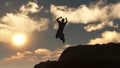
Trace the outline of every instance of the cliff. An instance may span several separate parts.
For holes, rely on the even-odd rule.
[[[36,64],[34,68],[89,68],[87,67],[92,68],[101,68],[105,67],[110,68],[120,67],[120,43],[109,43],[107,44],[99,45],[99,44],[92,46],[94,45],[80,45],[72,47],[70,47],[64,50],[59,59],[57,60],[59,61],[52,61],[42,62],[38,64]]]

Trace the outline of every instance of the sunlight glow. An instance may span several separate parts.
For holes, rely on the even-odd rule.
[[[22,46],[26,43],[27,39],[27,36],[24,34],[15,34],[14,36],[13,34],[12,41],[14,45],[15,43],[15,46]]]

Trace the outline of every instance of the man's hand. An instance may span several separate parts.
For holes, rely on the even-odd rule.
[[[59,17],[59,19],[61,18],[63,17]]]
[[[66,24],[68,20],[67,19],[67,18],[64,19],[66,20],[65,22]]]
[[[61,17],[57,18],[57,22],[60,23],[59,19],[63,17],[59,16]]]

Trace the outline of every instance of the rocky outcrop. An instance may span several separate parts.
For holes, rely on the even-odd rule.
[[[96,60],[102,60],[106,61],[104,60],[108,61],[106,60],[116,61],[120,61],[120,44],[118,43],[119,44],[115,43],[117,44],[113,43],[110,43],[101,45],[98,44],[93,46],[91,45],[81,45],[73,47],[70,47],[65,50],[61,55],[58,61],[73,60],[71,59],[75,60],[79,60],[77,59],[84,61],[89,60],[93,60],[91,61]]]
[[[120,66],[120,44],[118,43],[110,43],[101,45],[98,44],[93,46],[91,45],[80,45],[72,47],[70,47],[64,50],[59,59],[57,60],[59,61],[53,61],[41,62],[41,63],[36,65],[34,68],[89,68],[87,67],[92,68],[111,68],[120,67],[119,64]]]

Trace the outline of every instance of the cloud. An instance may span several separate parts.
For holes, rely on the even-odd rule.
[[[31,13],[35,13],[40,11],[43,7],[43,6],[40,7],[36,4],[38,3],[32,2],[31,1],[29,2],[27,3],[29,4],[23,5],[22,6],[20,9],[20,11],[26,14]]]
[[[49,24],[48,21],[49,23],[49,19],[45,18],[41,18],[39,21],[39,24],[36,25],[38,25],[36,30],[40,31],[44,31],[48,29],[49,27],[48,28]]]
[[[120,42],[119,38],[120,40],[120,33],[115,31],[106,31],[104,32],[103,32],[100,38],[91,39],[89,43],[87,44],[100,44],[112,42],[118,42],[116,43]]]
[[[38,49],[34,51],[36,55],[40,56],[42,61],[47,59],[51,57],[51,53],[53,53],[49,50],[47,49],[40,49],[42,48]]]
[[[41,49],[41,48],[34,51],[38,58],[41,58],[38,60],[42,61],[51,60],[57,60],[60,56],[62,52],[64,49],[64,47],[54,50],[45,49]]]
[[[52,4],[51,7],[51,12],[55,18],[58,18],[60,16],[69,18],[68,19],[69,23],[78,24],[83,24],[85,25],[84,29],[89,32],[92,31],[94,31],[102,29],[106,27],[107,26],[114,28],[118,28],[118,25],[114,23],[115,18],[116,19],[120,19],[120,12],[119,7],[120,9],[120,3],[114,4],[110,5],[112,4],[106,5],[101,4],[104,3],[104,2],[100,0],[99,2],[93,5],[94,4],[90,4],[89,6],[82,4],[84,5],[81,5],[77,8],[73,8],[66,6],[56,6]],[[94,21],[94,25],[93,23]],[[98,23],[99,21],[99,25]]]
[[[21,53],[23,52],[18,52],[14,55],[10,57],[4,58],[3,61],[19,61],[17,60],[21,61],[20,60],[33,61],[37,61],[35,59],[36,57],[32,55],[34,53],[30,51],[24,51],[26,52]]]
[[[5,7],[11,6],[12,4],[12,3],[8,1],[8,2],[5,3]]]
[[[5,42],[5,43],[10,41],[11,36],[15,33],[25,33],[30,34],[35,31],[43,31],[48,29],[49,19],[47,18],[40,18],[37,20],[33,17],[31,17],[27,14],[32,13],[41,12],[39,11],[43,8],[41,8],[34,2],[28,2],[28,3],[27,5],[23,5],[17,13],[11,13],[13,12],[9,13],[5,13],[7,14],[3,16],[0,18],[0,40],[1,42]]]
[[[1,42],[5,42],[5,43],[10,41],[10,38],[12,35],[11,31],[7,29],[0,29],[0,40]]]
[[[118,28],[118,25],[113,23],[113,21],[107,21],[105,22],[105,21],[99,24],[90,24],[84,27],[84,29],[85,29],[89,32],[101,29],[107,26],[114,27],[114,28]]]
[[[87,24],[87,23],[96,21],[100,19],[101,15],[105,16],[105,14],[103,14],[107,11],[103,9],[107,9],[106,8],[100,9],[99,7],[95,7],[91,8],[93,7],[88,7],[85,5],[81,5],[80,7],[76,8],[70,8],[66,6],[59,6],[51,5],[51,13],[54,14],[54,15],[56,18],[60,16],[67,17],[69,21],[70,22],[75,24],[79,23],[83,24]]]
[[[42,48],[35,50],[35,54],[41,55],[39,54],[44,55],[50,54],[50,51],[47,49],[40,49]]]
[[[68,44],[60,48],[53,50],[48,49],[44,48],[39,48],[35,50],[31,51],[17,52],[15,55],[4,58],[3,57],[3,61],[19,61],[17,60],[22,61],[22,60],[29,61],[33,61],[31,62],[35,61],[33,62],[38,61],[42,61],[53,60],[57,60],[60,56],[61,54],[64,50],[65,49],[70,46],[72,46]]]
[[[9,58],[5,58],[5,61],[14,60],[20,60],[25,57],[24,54],[23,54],[19,52],[18,51],[16,55]]]
[[[110,17],[111,16],[114,18],[120,19],[120,8],[119,10],[120,6],[120,3],[118,3],[110,6],[111,8],[110,7],[111,11]]]

